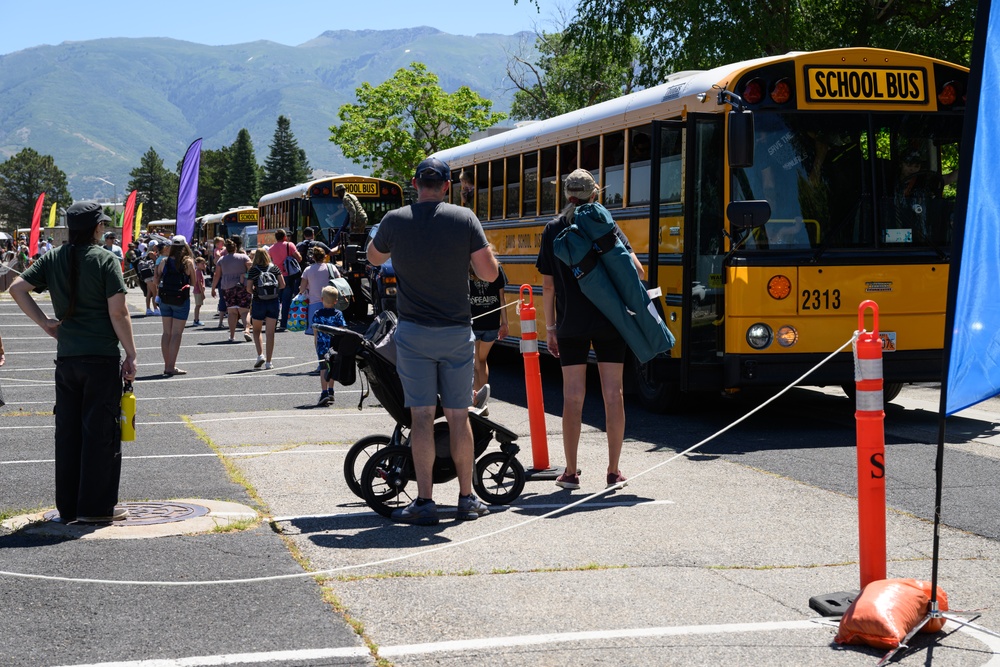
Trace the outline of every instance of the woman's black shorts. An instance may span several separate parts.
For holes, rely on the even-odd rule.
[[[558,337],[560,366],[567,366],[587,364],[589,352],[592,344],[598,362],[617,363],[624,363],[626,354],[627,346],[624,340],[616,332],[612,335],[597,337]]]

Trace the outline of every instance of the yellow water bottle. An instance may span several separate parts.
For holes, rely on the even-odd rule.
[[[131,382],[125,381],[123,393],[121,400],[121,412],[120,416],[121,430],[121,441],[134,441],[136,433],[136,398],[133,392],[133,387]]]

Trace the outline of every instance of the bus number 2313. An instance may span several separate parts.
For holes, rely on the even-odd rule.
[[[801,294],[802,298],[802,302],[801,306],[802,310],[820,310],[839,309],[841,306],[841,294],[838,288],[833,290],[803,290]]]

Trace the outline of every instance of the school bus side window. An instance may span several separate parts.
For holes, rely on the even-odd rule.
[[[617,132],[604,136],[604,177],[602,182],[604,189],[604,205],[609,208],[617,208],[623,206],[624,200],[624,132]]]
[[[523,191],[523,215],[528,216],[532,216],[537,214],[537,207],[538,201],[537,197],[538,179],[538,152],[532,152],[524,154],[523,159],[524,184]]]
[[[650,178],[651,125],[640,127],[629,131],[629,150],[628,154],[629,170],[629,194],[628,201],[629,205],[649,203],[650,199],[649,187]]]
[[[552,147],[541,150],[541,207],[540,214],[544,215],[549,214],[555,214],[556,208],[557,175],[556,170],[556,148]]]
[[[520,217],[520,177],[521,173],[520,156],[513,156],[506,159],[506,217],[511,218],[515,218]]]
[[[502,219],[504,214],[504,200],[505,180],[504,159],[491,161],[491,196],[490,219],[493,220]]]
[[[479,164],[476,170],[476,211],[477,217],[481,220],[488,220],[489,188],[489,164]]]

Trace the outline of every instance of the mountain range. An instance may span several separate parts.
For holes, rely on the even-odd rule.
[[[27,147],[54,158],[56,165],[66,173],[75,199],[122,197],[131,171],[150,147],[155,149],[168,169],[173,171],[190,142],[201,136],[205,150],[232,144],[241,128],[249,129],[260,164],[266,158],[279,114],[289,117],[293,134],[315,170],[361,173],[329,139],[329,126],[339,124],[337,113],[342,104],[356,102],[355,91],[364,81],[376,86],[413,61],[422,62],[439,77],[441,87],[450,93],[465,84],[494,103],[495,111],[509,111],[513,87],[506,79],[507,54],[534,45],[534,34],[454,36],[427,26],[410,29],[378,31],[330,30],[297,47],[264,41],[225,46],[210,46],[166,38],[112,38],[39,46],[0,56],[0,162]]]

